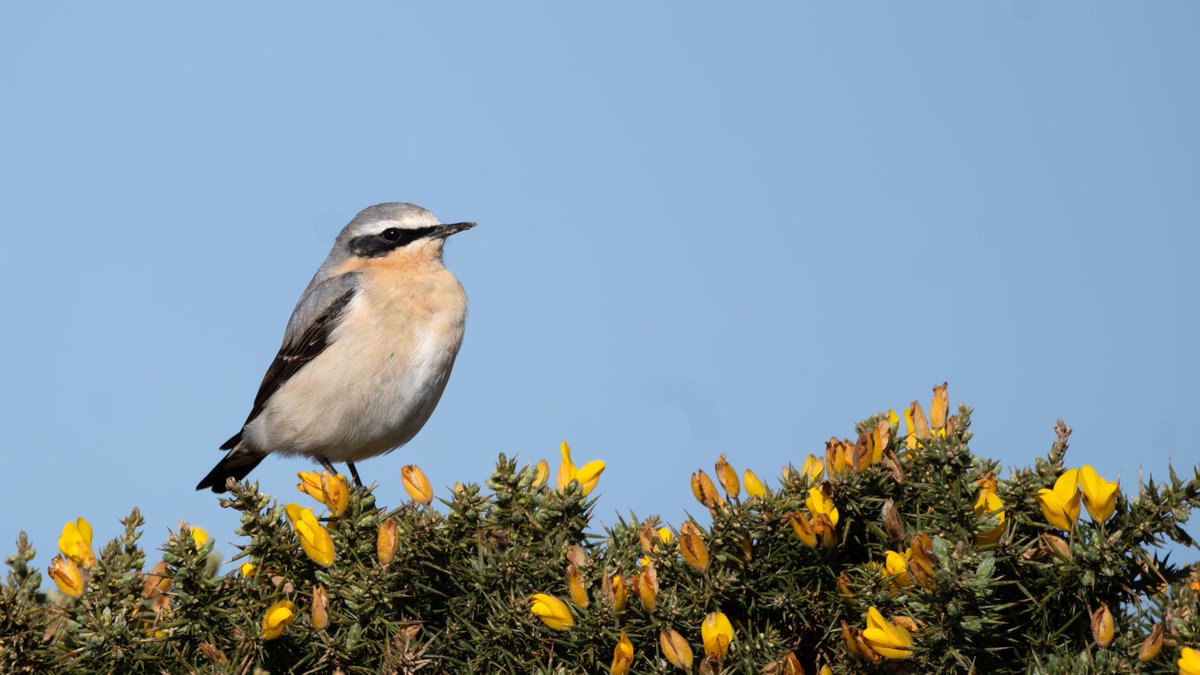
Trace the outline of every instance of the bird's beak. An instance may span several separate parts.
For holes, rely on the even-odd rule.
[[[475,227],[476,223],[472,222],[464,222],[460,223],[439,225],[430,236],[433,238],[445,238],[453,234]]]

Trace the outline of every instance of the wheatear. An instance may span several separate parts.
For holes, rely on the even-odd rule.
[[[463,337],[468,302],[462,286],[441,261],[447,236],[474,227],[474,223],[441,224],[433,214],[411,203],[384,203],[362,210],[339,234],[330,253],[302,295],[288,323],[281,348],[264,377],[250,413],[241,430],[220,447],[229,452],[196,487],[224,493],[227,479],[242,480],[269,453],[310,456],[332,471],[332,462],[346,462],[356,482],[361,483],[353,463],[397,448],[412,439],[429,419],[445,388]]]

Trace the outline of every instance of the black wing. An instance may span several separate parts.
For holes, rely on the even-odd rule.
[[[264,376],[252,409],[242,428],[260,414],[271,396],[306,364],[320,354],[328,346],[331,333],[337,325],[344,309],[356,293],[356,289],[352,288],[335,297],[321,311],[305,325],[298,336],[292,336],[293,326],[289,325],[289,335]],[[221,446],[221,450],[232,450],[243,438],[241,430]],[[296,310],[298,314],[305,308],[301,307]]]

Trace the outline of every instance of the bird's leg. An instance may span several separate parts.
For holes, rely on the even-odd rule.
[[[357,487],[362,488],[363,484],[356,469],[355,465],[351,462],[347,462],[347,465]]]
[[[322,456],[317,458],[322,467],[333,475],[339,475],[336,469],[330,461]]]

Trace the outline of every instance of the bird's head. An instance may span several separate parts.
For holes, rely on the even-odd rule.
[[[369,207],[360,212],[340,233],[330,256],[342,259],[344,265],[355,267],[368,267],[380,265],[418,269],[431,265],[440,265],[445,238],[453,234],[474,227],[475,223],[470,222],[443,224],[430,212],[416,205],[407,203],[384,203]]]

